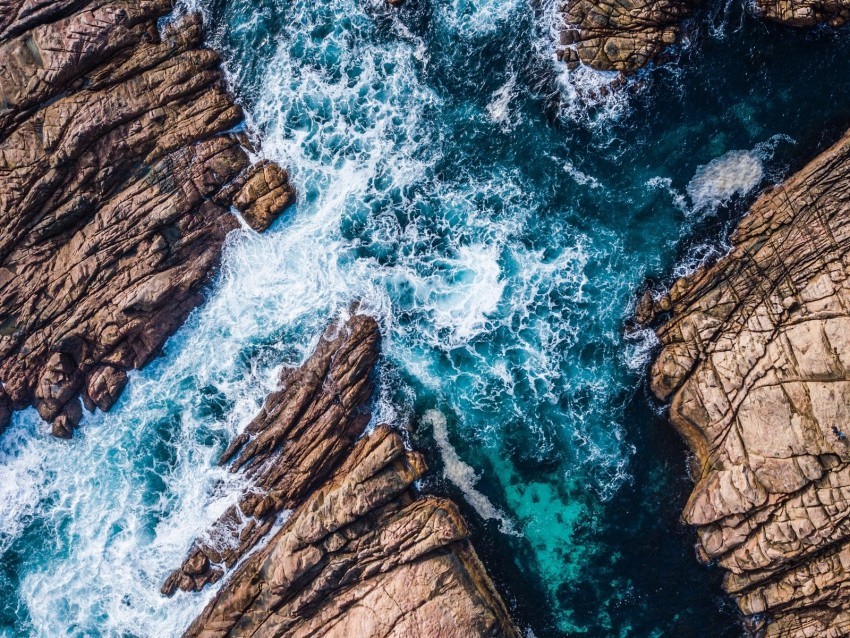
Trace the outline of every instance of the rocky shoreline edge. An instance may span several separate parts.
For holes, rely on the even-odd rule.
[[[269,396],[261,411],[221,456],[221,462],[250,477],[250,486],[194,545],[184,563],[166,579],[162,592],[169,596],[178,590],[197,591],[227,575],[228,579],[183,636],[187,637],[261,636],[365,638],[466,636],[520,638],[520,634],[470,542],[469,531],[455,504],[446,499],[419,495],[414,484],[427,470],[422,455],[408,449],[396,424],[380,424],[368,431],[373,390],[372,377],[379,353],[380,333],[376,322],[364,314],[330,325],[313,353],[301,367],[282,371],[279,390]],[[265,536],[283,518],[280,528],[266,540]]]
[[[0,251],[0,431],[8,424],[12,411],[34,406],[56,436],[69,438],[87,409],[110,410],[126,384],[127,371],[145,366],[204,297],[204,289],[218,267],[225,238],[240,223],[230,210],[234,206],[251,228],[264,231],[296,197],[284,170],[268,160],[250,164],[248,136],[236,130],[245,117],[226,89],[217,54],[202,46],[201,16],[192,14],[159,28],[158,22],[172,11],[172,0],[58,0],[51,2],[8,0],[0,4]]]
[[[651,392],[669,407],[669,418],[692,452],[691,473],[695,486],[681,518],[697,529],[697,556],[726,570],[723,587],[740,607],[748,635],[769,638],[841,637],[850,635],[850,375],[850,132],[779,186],[767,190],[755,201],[731,238],[731,253],[679,280],[662,296],[646,293],[636,307],[637,323],[654,328],[661,347],[650,371]]]
[[[595,70],[618,72],[621,80],[623,76],[634,73],[654,60],[667,48],[681,42],[682,22],[693,16],[695,11],[701,4],[699,0],[563,0],[560,6],[561,24],[557,55],[572,70],[582,64]],[[755,0],[752,7],[756,14],[767,20],[793,27],[811,27],[824,22],[835,28],[842,25],[850,18],[850,3],[846,0]]]
[[[0,431],[8,425],[13,412],[33,405],[58,437],[69,438],[83,417],[83,407],[109,411],[127,383],[127,371],[145,366],[204,297],[205,289],[218,269],[226,236],[241,225],[232,208],[257,233],[266,230],[296,198],[285,170],[270,160],[250,161],[251,141],[240,128],[245,116],[226,88],[217,54],[202,45],[202,18],[194,13],[170,20],[173,0],[0,0],[0,295]],[[366,433],[381,334],[373,318],[357,315],[328,329],[313,355],[299,368],[287,370],[261,412],[223,455],[222,462],[249,476],[251,487],[191,549],[186,561],[163,583],[162,594],[197,590],[224,578],[228,579],[185,636],[337,636],[348,638],[456,635],[519,638],[519,632],[469,540],[468,527],[450,500],[418,495],[414,484],[427,470],[421,455],[407,449],[399,432],[385,423]]]

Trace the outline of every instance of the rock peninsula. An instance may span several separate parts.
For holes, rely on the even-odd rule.
[[[164,582],[163,593],[198,590],[223,577],[227,580],[184,637],[317,636],[347,638],[439,638],[445,636],[521,638],[505,606],[470,543],[468,529],[455,504],[445,499],[419,495],[413,483],[427,471],[421,455],[406,448],[401,434],[387,423],[365,432],[371,417],[372,376],[381,340],[377,323],[367,316],[357,315],[328,329],[314,352],[301,367],[283,371],[280,389],[269,396],[260,413],[232,443],[220,460],[251,479],[247,491],[190,550],[187,560]]]

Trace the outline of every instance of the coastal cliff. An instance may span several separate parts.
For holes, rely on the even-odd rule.
[[[247,137],[232,130],[243,121],[243,114],[225,87],[217,54],[202,46],[201,18],[193,14],[159,28],[158,21],[172,10],[171,0],[57,0],[50,2],[7,0],[0,2],[0,336],[0,429],[7,424],[12,411],[33,405],[59,437],[68,437],[82,418],[83,408],[108,410],[121,394],[129,370],[146,365],[203,298],[204,288],[217,268],[226,235],[240,224],[229,208],[235,206],[254,230],[263,230],[295,199],[285,171],[269,161],[252,166],[246,153]]]
[[[400,434],[387,424],[366,433],[373,387],[371,379],[381,340],[377,324],[370,318],[357,314],[344,323],[329,327],[312,355],[300,368],[283,370],[280,389],[269,396],[261,412],[231,444],[220,460],[251,480],[244,494],[192,548],[187,559],[166,581],[162,591],[170,596],[178,589],[196,591],[232,572],[211,603],[185,633],[185,637],[242,636],[337,636],[341,638],[475,636],[519,638],[519,633],[468,539],[469,530],[453,502],[417,494],[413,485],[427,470],[420,454],[407,450]],[[285,521],[260,550],[250,553],[286,510]]]
[[[850,374],[850,133],[781,185],[761,195],[733,235],[729,255],[676,282],[662,298],[645,295],[637,310],[638,321],[659,323],[656,332],[662,348],[651,370],[651,389],[659,399],[669,403],[669,418],[693,451],[692,474],[696,484],[682,515],[686,522],[697,527],[699,556],[727,570],[724,586],[738,604],[753,635],[783,638],[850,636]]]

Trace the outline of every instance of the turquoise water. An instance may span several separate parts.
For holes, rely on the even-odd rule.
[[[646,335],[622,337],[634,295],[649,279],[659,285],[720,249],[730,226],[759,187],[780,179],[850,123],[847,31],[796,32],[758,22],[737,5],[707,7],[695,20],[685,45],[615,94],[597,94],[609,79],[586,71],[569,74],[553,59],[554,7],[517,0],[412,0],[398,11],[377,0],[199,0],[191,6],[204,11],[233,86],[263,139],[262,153],[291,168],[299,203],[263,237],[243,229],[232,236],[209,300],[168,343],[164,357],[133,377],[123,398],[110,415],[90,415],[72,443],[51,439],[33,412],[21,413],[0,441],[0,630],[7,636],[177,636],[213,593],[163,599],[157,590],[193,540],[235,498],[240,481],[213,466],[224,443],[250,419],[274,384],[280,365],[299,363],[326,322],[358,299],[386,330],[375,419],[411,424],[412,442],[427,453],[433,472],[421,488],[456,498],[470,521],[477,547],[528,636],[737,636],[735,613],[720,592],[717,572],[696,564],[691,533],[676,522],[688,490],[684,448],[648,400],[643,375],[652,340]]]

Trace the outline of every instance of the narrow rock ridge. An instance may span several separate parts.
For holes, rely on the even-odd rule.
[[[299,369],[283,372],[280,389],[269,397],[262,411],[221,458],[235,470],[249,474],[252,485],[240,501],[192,549],[184,565],[167,579],[163,592],[200,589],[240,561],[213,600],[185,633],[185,637],[234,637],[261,636],[361,638],[475,636],[517,638],[521,637],[468,539],[470,533],[455,505],[445,499],[418,496],[413,485],[427,470],[420,454],[407,450],[400,435],[385,424],[358,438],[368,423],[372,389],[371,376],[378,355],[379,328],[372,318],[356,315],[343,324],[328,329],[313,354]],[[294,510],[261,549],[249,552],[285,510]]]
[[[703,561],[714,561],[728,572],[723,584],[746,616],[752,635],[788,638],[850,636],[850,335],[850,133],[781,185],[760,196],[733,236],[731,254],[679,281],[659,300],[647,294],[637,308],[639,321],[665,320],[656,330],[662,349],[651,370],[651,388],[659,399],[670,402],[670,419],[694,451],[693,474],[696,484],[683,513],[685,522],[697,526],[698,552]]]
[[[269,396],[262,410],[221,456],[222,464],[232,460],[231,471],[242,471],[251,478],[252,489],[222,515],[204,539],[198,541],[183,565],[168,578],[161,590],[171,596],[177,589],[196,591],[221,578],[225,567],[230,568],[270,530],[280,512],[293,509],[312,491],[327,478],[343,454],[347,454],[355,440],[363,433],[371,417],[368,408],[372,393],[371,371],[377,361],[380,337],[375,321],[365,316],[356,316],[341,327],[332,325],[322,337],[314,353],[300,368],[283,370],[280,389]]]
[[[191,14],[159,31],[157,22],[172,10],[171,0],[0,0],[0,358],[0,430],[7,424],[12,411],[34,405],[57,436],[68,437],[82,418],[82,401],[91,409],[108,410],[122,393],[128,370],[145,366],[203,297],[203,290],[218,265],[225,237],[239,222],[228,210],[233,203],[252,227],[262,231],[295,199],[284,170],[269,162],[250,168],[245,136],[231,131],[244,117],[225,87],[217,54],[203,47],[201,17]]]
[[[597,70],[630,73],[642,67],[655,58],[664,48],[677,42],[680,34],[678,23],[691,15],[697,0],[565,0],[561,11],[564,24],[561,34],[558,56],[572,69],[583,63]]]

